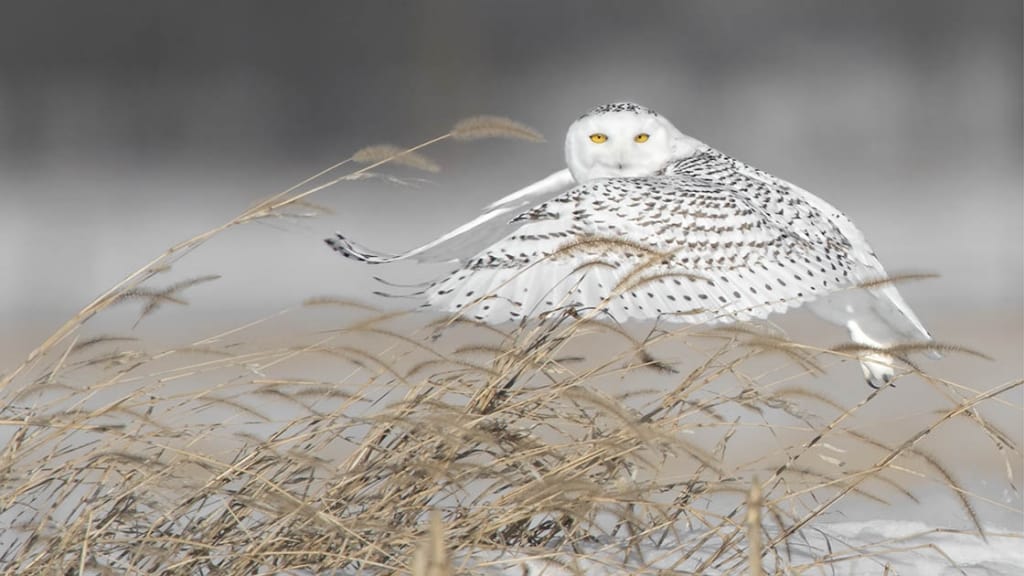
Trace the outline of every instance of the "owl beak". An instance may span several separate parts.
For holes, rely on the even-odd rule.
[[[628,163],[626,161],[625,156],[625,152],[621,151],[617,154],[616,161],[616,167],[620,173],[628,167]]]

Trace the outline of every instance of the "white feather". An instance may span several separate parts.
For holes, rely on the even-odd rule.
[[[391,254],[365,247],[338,233],[334,237],[326,239],[327,244],[346,257],[373,264],[387,263],[408,260],[423,262],[442,262],[463,261],[506,235],[516,227],[509,224],[510,214],[523,207],[541,202],[570,188],[576,183],[567,169],[562,169],[489,205],[481,215],[434,240],[426,244],[399,254]]]

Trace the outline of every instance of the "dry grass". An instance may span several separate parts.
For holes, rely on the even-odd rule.
[[[793,554],[807,543],[804,530],[842,499],[916,499],[905,481],[916,476],[949,487],[981,533],[972,495],[927,449],[928,436],[952,420],[967,420],[1008,460],[1021,457],[1015,445],[978,410],[1020,381],[982,392],[931,377],[909,364],[904,373],[947,405],[931,422],[895,442],[879,440],[855,425],[864,407],[880,402],[889,389],[874,390],[855,406],[843,407],[822,394],[812,378],[857,351],[809,346],[751,328],[712,331],[652,329],[644,338],[575,314],[555,315],[503,331],[454,319],[409,330],[421,320],[330,297],[311,298],[298,313],[337,314],[338,330],[290,334],[282,343],[259,335],[277,332],[278,314],[156,353],[132,338],[87,334],[87,322],[97,314],[142,300],[141,321],[167,303],[184,304],[182,292],[211,276],[151,287],[155,277],[212,236],[251,221],[294,216],[310,194],[342,180],[353,180],[396,158],[428,170],[435,165],[416,151],[439,140],[501,135],[533,138],[534,132],[520,125],[477,118],[408,151],[377,147],[348,159],[372,164],[321,184],[313,183],[338,165],[247,210],[222,226],[175,246],[86,307],[0,381],[4,446],[0,459],[1,567],[8,574],[96,573],[125,574],[398,573],[425,575],[517,572],[523,557],[565,573],[593,573],[596,566],[616,565],[630,573],[705,574],[814,573],[903,545],[892,541],[868,550],[828,539],[828,547]],[[745,449],[754,440],[771,449]],[[863,456],[842,462],[837,453]]]

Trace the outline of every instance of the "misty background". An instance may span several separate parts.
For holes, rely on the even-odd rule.
[[[569,123],[596,104],[629,99],[654,107],[683,131],[755,166],[797,183],[842,209],[860,226],[890,272],[935,272],[942,277],[900,288],[937,339],[986,350],[997,362],[948,366],[953,373],[997,379],[1021,376],[1024,220],[1022,197],[1022,7],[1020,1],[745,1],[553,2],[545,0],[437,2],[64,2],[3,3],[0,21],[0,351],[4,367],[28,352],[73,312],[174,243],[229,220],[246,207],[373,143],[414,144],[445,132],[458,119],[478,114],[501,114],[532,125],[548,136],[544,145],[505,141],[442,144],[424,151],[445,168],[436,176],[393,170],[408,179],[429,177],[411,187],[369,180],[339,185],[312,198],[335,213],[318,219],[268,223],[231,231],[191,254],[166,280],[217,272],[223,280],[188,293],[195,306],[210,313],[277,310],[319,293],[352,296],[376,303],[372,276],[424,280],[447,267],[368,268],[336,257],[320,240],[337,229],[374,248],[401,249],[427,241],[475,216],[482,206],[562,166],[562,138]]]

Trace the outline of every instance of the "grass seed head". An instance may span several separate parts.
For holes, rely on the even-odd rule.
[[[439,172],[441,168],[438,164],[421,153],[413,151],[392,145],[385,144],[365,147],[353,154],[352,160],[361,164],[374,164],[386,161],[394,164],[401,165],[433,173]]]
[[[540,132],[524,124],[504,117],[483,115],[464,119],[458,122],[452,129],[450,133],[455,140],[467,141],[491,138],[503,138],[523,140],[533,142],[545,142],[544,137]]]

